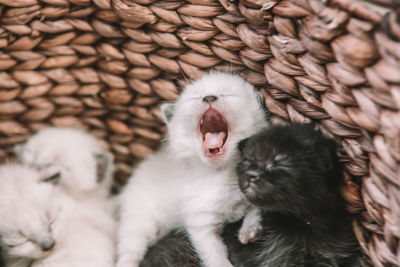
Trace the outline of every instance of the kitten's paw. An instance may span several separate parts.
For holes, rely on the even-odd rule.
[[[243,244],[247,244],[253,242],[255,242],[260,237],[262,230],[262,225],[258,223],[247,227],[242,227],[239,232],[239,241]]]

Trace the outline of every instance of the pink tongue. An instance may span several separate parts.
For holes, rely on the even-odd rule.
[[[223,142],[226,134],[224,133],[226,132],[212,133],[208,132],[204,135],[203,148],[208,150],[211,149],[221,148],[223,146]]]

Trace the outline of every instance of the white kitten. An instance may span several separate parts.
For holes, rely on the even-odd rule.
[[[36,260],[31,267],[110,267],[114,266],[114,248],[115,244],[114,239],[115,234],[114,229],[114,219],[108,214],[101,210],[91,209],[86,205],[82,205],[79,201],[72,199],[64,194],[59,194],[62,210],[57,218],[56,227],[56,245],[52,254],[40,260]]]
[[[168,128],[167,143],[164,147],[139,165],[120,197],[120,224],[118,232],[118,258],[117,267],[138,267],[148,247],[173,228],[185,227],[196,250],[204,264],[209,267],[232,267],[227,257],[226,250],[220,236],[220,231],[225,223],[237,220],[245,215],[248,205],[238,187],[234,168],[237,158],[237,142],[253,134],[266,126],[265,114],[251,85],[238,76],[225,73],[211,73],[187,86],[175,104],[163,104],[162,109]]]
[[[101,147],[95,138],[89,134],[79,130],[64,128],[49,128],[41,131],[30,138],[27,143],[17,148],[17,153],[22,162],[38,169],[43,177],[48,177],[41,180],[43,182],[53,183],[59,191],[63,211],[62,215],[63,229],[59,234],[60,243],[55,253],[41,261],[36,261],[33,266],[38,267],[66,266],[89,267],[109,267],[113,266],[115,238],[115,222],[113,218],[113,209],[109,193],[114,168],[112,155]]]
[[[112,176],[114,168],[112,163],[113,159],[112,155],[101,147],[95,137],[85,132],[76,129],[51,127],[42,130],[28,139],[26,143],[16,147],[16,152],[18,157],[23,163],[39,169],[43,177],[54,178],[63,192],[76,199],[87,199],[95,197],[99,197],[104,198],[108,196],[112,180]]]
[[[57,244],[54,231],[55,223],[59,211],[57,197],[54,193],[53,186],[45,183],[38,183],[39,177],[39,173],[32,169],[23,166],[10,164],[11,165],[0,166],[0,236],[2,251],[6,267],[22,267],[29,266],[34,260],[43,258],[47,256],[54,250],[53,248]]]

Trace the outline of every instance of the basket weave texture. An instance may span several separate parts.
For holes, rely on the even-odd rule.
[[[334,138],[342,148],[339,153],[348,174],[343,192],[351,211],[358,215],[354,223],[355,232],[365,254],[375,266],[400,266],[400,41],[399,1],[377,0],[371,3],[357,0],[231,0],[0,0],[0,158],[4,160],[13,156],[13,146],[25,140],[33,132],[50,125],[80,127],[96,135],[115,154],[118,170],[116,180],[121,184],[126,180],[134,164],[157,148],[165,129],[159,118],[159,103],[176,99],[180,89],[189,81],[199,77],[209,69],[238,72],[262,91],[274,121],[316,122],[324,133]]]

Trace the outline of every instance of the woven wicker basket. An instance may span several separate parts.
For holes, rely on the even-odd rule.
[[[274,121],[287,120],[302,122],[315,121],[327,135],[334,137],[341,147],[340,155],[345,164],[347,186],[343,189],[351,211],[357,214],[354,229],[364,252],[375,266],[400,266],[400,41],[400,18],[398,14],[400,4],[398,0],[376,0],[372,3],[358,0],[187,0],[0,0],[0,158],[4,160],[13,156],[13,145],[25,140],[31,133],[49,125],[79,127],[88,130],[97,136],[114,152],[118,167],[116,180],[119,185],[126,180],[134,164],[156,148],[165,130],[157,115],[159,102],[176,99],[180,88],[209,69],[238,72],[264,92],[266,105],[272,113]]]

